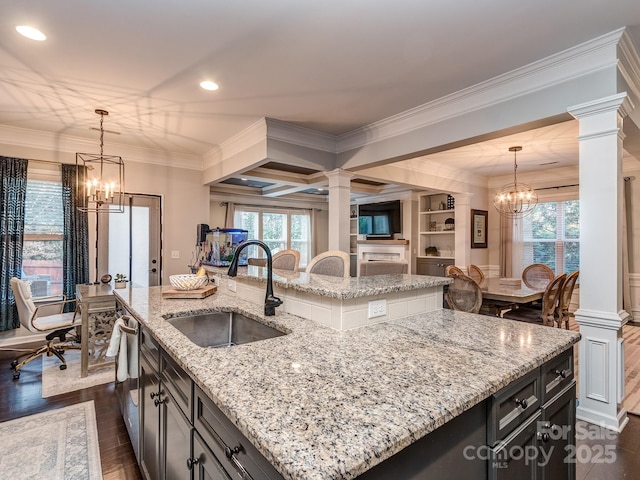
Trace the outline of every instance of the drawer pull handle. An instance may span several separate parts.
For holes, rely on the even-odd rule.
[[[166,403],[167,399],[166,398],[162,399],[160,398],[158,398],[154,400],[154,405],[157,407],[159,407],[161,404]]]
[[[253,480],[253,478],[238,459],[236,456],[239,453],[243,451],[242,446],[237,446],[233,448],[233,449],[227,446],[225,449],[225,455],[229,460],[233,462],[234,465],[239,472],[243,480]]]
[[[188,470],[192,470],[194,466],[198,464],[199,463],[199,459],[197,458],[188,458],[187,461],[186,460]]]
[[[528,406],[528,403],[526,399],[524,399],[518,400],[517,398],[513,400],[516,401],[514,402],[524,410],[526,410]]]
[[[537,435],[538,440],[540,440],[544,443],[546,443],[549,441],[550,437],[549,433],[545,432],[544,433],[538,432]]]
[[[160,392],[151,392],[150,394],[150,398],[153,399],[156,397],[158,397],[160,394]]]
[[[568,374],[566,370],[562,369],[564,370],[555,370],[555,375],[556,373],[557,377],[561,377],[563,379],[567,378]]]

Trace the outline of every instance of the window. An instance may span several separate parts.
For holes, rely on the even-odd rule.
[[[62,293],[63,283],[63,226],[62,187],[59,172],[56,179],[49,179],[35,178],[30,172],[27,183],[25,210],[22,278],[30,284],[33,296],[58,295]]]
[[[579,200],[539,203],[531,215],[524,217],[522,221],[523,227],[523,265],[528,265],[532,263],[542,263],[550,267],[556,275],[564,273],[568,274],[579,269]]]
[[[310,212],[302,210],[263,209],[238,205],[235,210],[234,221],[234,228],[239,228],[247,230],[249,239],[260,239],[267,244],[273,253],[287,249],[293,249],[300,252],[300,267],[304,268],[311,257]],[[248,251],[248,257],[263,257],[264,253],[257,246],[249,246]]]

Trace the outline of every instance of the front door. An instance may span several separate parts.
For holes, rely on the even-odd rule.
[[[124,212],[105,215],[100,216],[99,272],[109,272],[114,278],[117,273],[126,274],[131,286],[152,286],[161,285],[161,201],[159,196],[136,194],[126,194]]]

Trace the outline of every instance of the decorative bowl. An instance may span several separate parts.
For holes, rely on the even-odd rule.
[[[179,290],[193,290],[201,287],[205,285],[208,281],[208,276],[197,276],[194,274],[179,274],[177,275],[171,275],[169,278],[171,285],[175,288]]]

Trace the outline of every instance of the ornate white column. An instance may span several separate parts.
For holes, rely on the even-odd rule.
[[[624,394],[624,350],[621,327],[626,323],[628,315],[622,308],[622,231],[623,179],[622,175],[623,141],[623,119],[633,107],[628,96],[624,93],[572,107],[567,110],[579,121],[580,260],[580,307],[575,314],[582,336],[579,346],[579,404],[577,410],[577,418],[620,432],[628,421],[626,412],[621,405]]]
[[[351,190],[350,183],[353,174],[345,170],[337,169],[325,174],[329,181],[329,216],[328,221],[329,235],[328,246],[329,250],[340,250],[350,254],[350,194]]]

